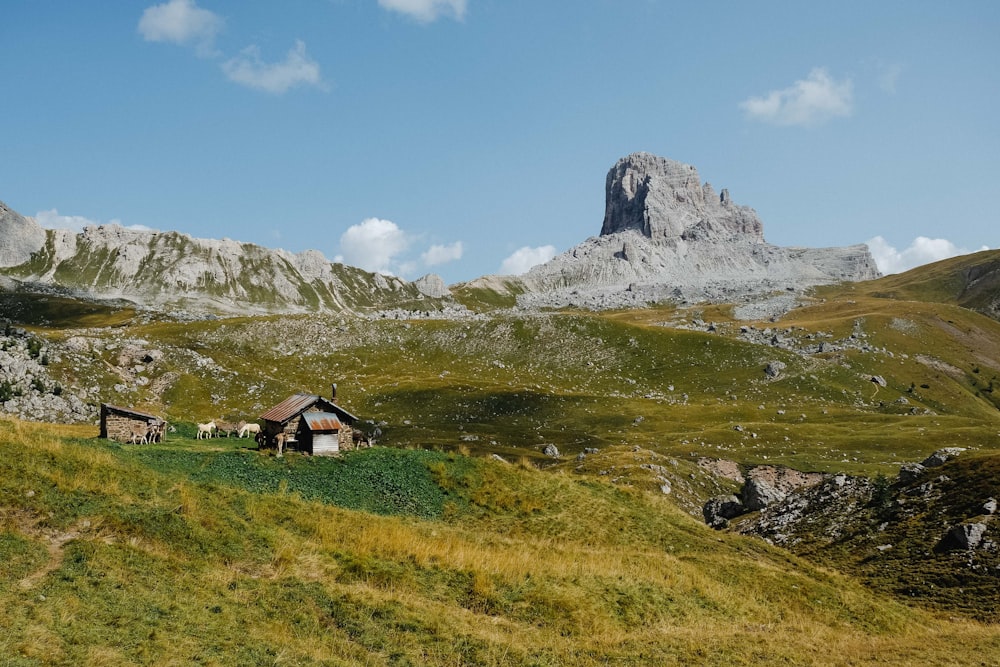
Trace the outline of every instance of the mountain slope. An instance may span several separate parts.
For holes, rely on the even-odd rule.
[[[7,631],[0,636],[0,651],[10,665],[141,664],[462,665],[830,664],[829,648],[835,645],[838,663],[973,665],[1000,649],[998,629],[959,620],[945,620],[870,594],[851,578],[820,568],[761,542],[712,532],[655,496],[616,489],[606,483],[526,470],[501,463],[431,452],[375,449],[331,461],[291,455],[281,460],[226,444],[168,438],[164,444],[141,447],[109,445],[81,431],[3,421],[0,433],[0,597],[6,610]],[[355,496],[333,504],[324,490],[363,478]]]
[[[988,250],[952,258],[915,268],[903,273],[889,276],[871,284],[868,293],[889,298],[950,303],[975,310],[995,319],[1000,319],[1000,250]]]
[[[0,205],[0,272],[25,282],[74,290],[98,299],[127,299],[149,308],[168,309],[172,308],[225,313],[265,313],[361,311],[382,308],[434,309],[450,301],[440,289],[422,289],[423,282],[412,283],[340,264],[331,264],[316,250],[297,254],[229,240],[196,239],[176,232],[155,232],[132,230],[113,225],[87,227],[79,235],[67,230],[43,230],[34,222]]]

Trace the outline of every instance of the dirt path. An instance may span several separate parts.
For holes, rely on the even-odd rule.
[[[45,544],[48,555],[47,561],[19,581],[19,587],[24,590],[30,590],[43,580],[45,576],[59,568],[62,564],[64,547],[70,541],[80,538],[83,532],[90,528],[91,524],[89,520],[82,520],[66,532],[40,527],[43,518],[26,514],[21,514],[16,517],[10,517],[20,532],[29,537],[40,540]]]

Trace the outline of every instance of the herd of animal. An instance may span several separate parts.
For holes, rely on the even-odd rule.
[[[131,426],[131,431],[129,437],[128,442],[132,444],[140,444],[157,443],[162,441],[167,425],[166,421],[161,419],[157,419],[143,423],[133,422]]]
[[[213,420],[206,423],[197,425],[197,439],[225,436],[229,437],[235,432],[239,438],[253,437],[260,443],[262,436],[262,429],[259,423],[241,421],[236,424],[219,420]],[[148,444],[161,442],[168,427],[167,422],[161,419],[150,419],[144,422],[135,421],[130,424],[130,429],[124,439],[118,435],[118,439],[132,444]]]
[[[257,437],[261,432],[261,428],[258,423],[241,421],[237,424],[220,420],[212,420],[206,423],[201,423],[197,424],[197,431],[196,438],[201,439],[215,437],[222,437],[223,433],[228,438],[235,432],[240,438],[252,436]]]

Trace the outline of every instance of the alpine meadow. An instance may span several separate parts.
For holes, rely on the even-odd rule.
[[[702,181],[694,166],[635,152],[610,168],[601,233],[519,276],[489,275],[449,286],[432,274],[412,282],[327,260],[315,250],[297,254],[246,244],[105,225],[75,231],[48,229],[0,204],[0,598],[5,614],[0,644],[3,665],[998,665],[1000,649],[1000,251],[983,250],[881,278],[867,247],[791,248],[767,243],[758,214]]]

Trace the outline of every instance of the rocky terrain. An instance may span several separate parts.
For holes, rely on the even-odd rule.
[[[59,351],[49,342],[10,324],[0,322],[0,413],[11,415],[27,420],[63,423],[93,423],[98,414],[98,398],[101,393],[100,387],[77,387],[67,388],[52,378],[48,370],[50,363],[60,363],[62,359]]]
[[[998,507],[995,485],[989,483],[990,471],[996,469],[996,458],[979,458],[964,448],[950,447],[938,450],[920,462],[904,463],[895,478],[831,474],[804,474],[787,468],[751,467],[739,494],[712,497],[704,506],[705,522],[718,529],[732,528],[739,533],[755,536],[827,564],[862,574],[870,583],[896,593],[963,612],[976,607],[983,618],[992,618],[1000,609],[1000,547],[996,540],[995,524]],[[963,589],[977,590],[975,600],[963,593]]]

